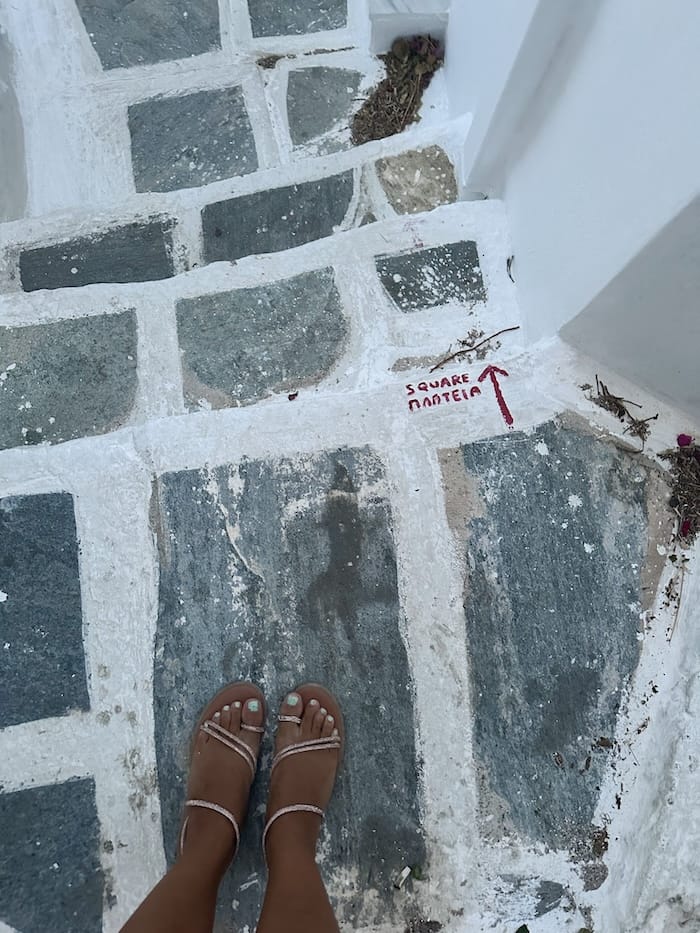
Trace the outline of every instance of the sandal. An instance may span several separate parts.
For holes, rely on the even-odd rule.
[[[319,685],[311,683],[296,688],[293,692],[301,696],[305,710],[313,698],[319,702],[318,710],[325,708],[334,719],[335,728],[332,735],[295,742],[284,747],[273,758],[270,775],[272,781],[276,769],[282,762],[295,755],[324,750],[339,751],[338,768],[344,743],[344,730],[342,716],[338,702],[327,689]],[[279,818],[290,813],[303,812],[312,813],[324,817],[324,811],[321,807],[307,803],[294,803],[279,808],[267,819],[262,836],[262,847],[266,862],[266,841],[270,828]],[[277,722],[294,724],[301,726],[302,718],[294,715],[280,714]]]
[[[251,784],[255,776],[257,767],[257,758],[253,751],[241,738],[222,726],[215,718],[224,705],[234,706],[238,702],[243,707],[248,700],[257,700],[261,703],[262,721],[265,721],[265,702],[261,690],[252,684],[244,682],[237,682],[228,685],[218,692],[206,706],[193,733],[191,755],[191,765],[194,757],[197,737],[201,732],[224,745],[245,761],[251,773]],[[179,851],[182,855],[189,818],[187,808],[202,808],[218,813],[231,824],[235,838],[234,858],[237,853],[240,841],[240,829],[238,821],[232,812],[220,804],[207,800],[192,798],[185,801],[185,811],[179,841]],[[240,729],[262,735],[265,731],[263,726],[252,725],[241,721]]]

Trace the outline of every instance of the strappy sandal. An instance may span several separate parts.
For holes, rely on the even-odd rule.
[[[295,755],[323,750],[336,750],[341,753],[344,742],[344,730],[342,714],[338,702],[326,688],[316,684],[305,684],[292,691],[302,696],[305,709],[310,700],[315,698],[334,718],[338,735],[298,742],[284,748],[273,757],[270,774],[271,780],[276,768],[285,760]],[[290,813],[303,812],[312,813],[324,818],[324,810],[312,804],[298,803],[278,808],[266,822],[262,837],[263,854],[267,865],[266,841],[270,828],[281,817]],[[303,720],[297,716],[280,714],[277,718],[280,723],[289,722],[300,726]],[[340,767],[340,754],[337,767]]]
[[[249,699],[256,699],[260,702],[264,721],[265,713],[265,702],[262,693],[255,685],[243,681],[230,684],[219,691],[206,706],[193,733],[191,759],[194,753],[196,738],[200,731],[220,742],[243,759],[251,771],[251,784],[257,769],[257,758],[246,743],[237,736],[224,728],[211,717],[226,704],[231,705],[237,701],[241,701],[242,707]],[[185,803],[185,813],[179,840],[179,850],[182,854],[189,817],[186,812],[188,808],[202,808],[218,813],[228,821],[233,829],[235,837],[234,858],[237,853],[240,841],[240,827],[235,817],[229,810],[217,803],[199,799],[188,799]],[[241,722],[241,729],[260,734],[264,734],[264,727],[251,725]]]

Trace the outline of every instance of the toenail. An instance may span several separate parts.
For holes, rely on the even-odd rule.
[[[239,701],[235,701],[233,705],[237,709],[241,707],[241,702]]]
[[[217,710],[214,714],[213,718],[215,719],[220,718],[220,712],[218,711]]]
[[[248,708],[250,712],[258,712],[259,708],[259,701],[255,699],[248,701]]]
[[[329,724],[333,724],[334,720],[334,718],[331,714],[327,717],[327,721]]]
[[[334,736],[338,736],[339,734],[339,732],[337,728],[335,730],[334,728],[332,735]]]
[[[296,706],[299,702],[300,699],[298,695],[292,693],[288,695],[286,699],[286,703],[291,706]]]
[[[312,706],[318,706],[320,705],[318,700],[314,699],[311,699],[309,705]]]
[[[228,705],[224,705],[223,707],[223,711],[226,712],[230,711],[230,706]]]
[[[326,709],[322,707],[319,711],[321,714],[325,716],[327,714],[327,710]]]

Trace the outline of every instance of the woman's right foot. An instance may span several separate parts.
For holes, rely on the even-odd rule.
[[[288,720],[279,722],[275,744],[275,755],[290,747],[311,740],[337,738],[337,745],[290,755],[282,760],[275,766],[271,776],[267,813],[268,820],[281,809],[295,805],[311,805],[325,811],[331,797],[342,750],[343,732],[342,716],[337,701],[325,688],[308,683],[287,695],[280,708],[280,716],[301,719],[300,723]],[[313,859],[322,819],[318,814],[307,812],[292,812],[279,817],[270,827],[265,841],[266,855],[271,866],[282,852],[288,856],[310,855]]]

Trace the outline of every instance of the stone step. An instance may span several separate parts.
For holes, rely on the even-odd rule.
[[[351,390],[360,361],[382,352],[387,364],[374,367],[369,380],[384,384],[394,363],[403,374],[422,366],[427,353],[437,359],[470,330],[490,332],[519,323],[514,291],[506,273],[507,239],[500,206],[494,202],[447,206],[415,218],[378,223],[326,238],[325,256],[314,244],[276,256],[245,259],[237,266],[221,262],[163,283],[127,287],[119,298],[118,285],[59,291],[50,306],[41,292],[26,295],[21,306],[14,295],[0,299],[0,321],[12,314],[14,323],[0,326],[0,395],[8,415],[0,424],[0,447],[59,442],[102,433],[163,414],[247,405],[266,399],[282,399],[305,388],[331,386],[346,372],[344,391]],[[76,253],[57,253],[60,275],[68,274]],[[47,274],[34,256],[36,275]],[[235,217],[234,205],[226,203],[225,210]]]

